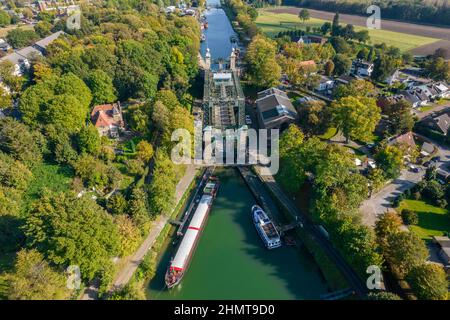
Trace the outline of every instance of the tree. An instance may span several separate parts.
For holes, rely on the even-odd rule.
[[[333,61],[334,65],[334,74],[337,76],[347,74],[350,70],[352,63],[351,59],[346,56],[347,55],[340,54],[336,54]]]
[[[392,145],[388,145],[381,150],[374,156],[378,166],[384,171],[385,178],[389,179],[393,179],[399,176],[401,170],[403,166],[403,152],[397,147]]]
[[[406,133],[411,131],[413,127],[415,122],[412,113],[412,106],[409,102],[402,98],[401,100],[392,104],[388,103],[382,107],[383,109],[383,113],[389,116],[390,128],[390,132],[393,134],[397,134]]]
[[[310,15],[308,10],[306,9],[301,9],[298,15],[299,19],[303,22],[304,22],[310,19]]]
[[[249,75],[254,84],[261,87],[270,87],[276,85],[279,81],[281,74],[281,69],[276,60],[276,45],[272,40],[268,39],[263,36],[258,35],[253,38],[251,43],[249,44],[246,55],[246,59],[249,65]]]
[[[127,208],[127,202],[124,196],[119,192],[115,192],[107,201],[107,209],[114,215],[120,215],[125,213]]]
[[[34,26],[34,30],[39,37],[43,38],[51,34],[52,24],[46,21],[40,21]]]
[[[335,66],[332,60],[328,60],[325,64],[324,68],[324,72],[326,76],[331,76],[333,74]]]
[[[427,63],[426,68],[429,74],[433,79],[438,80],[450,81],[450,61],[446,61],[444,58],[440,57],[434,57]]]
[[[426,263],[426,262],[413,267],[407,276],[408,283],[410,284],[416,295],[419,299],[428,300],[446,300],[448,296],[448,289],[449,283],[447,280],[447,276],[444,270],[440,265],[433,263]]]
[[[371,169],[368,174],[368,179],[369,179],[371,183],[371,187],[373,191],[377,191],[378,190],[383,186],[385,182],[385,178],[383,170],[382,170],[379,168],[373,168],[375,169]]]
[[[38,35],[33,30],[29,30],[21,28],[17,28],[10,30],[7,34],[6,39],[7,37],[7,42],[15,49],[19,49],[21,48],[32,44],[32,42],[38,39]]]
[[[35,127],[43,124],[55,126],[60,133],[72,134],[79,131],[85,124],[86,118],[89,113],[92,96],[90,91],[83,81],[72,73],[68,73],[60,77],[54,76],[45,79],[32,86],[28,87],[21,96],[19,107],[24,122]]]
[[[4,27],[10,24],[11,24],[11,16],[6,12],[4,10],[0,10],[0,27]]]
[[[324,102],[316,100],[312,100],[301,104],[298,108],[300,122],[304,131],[308,133],[316,134],[320,134],[324,132],[329,122],[328,111]]]
[[[120,256],[126,257],[132,254],[137,249],[139,245],[141,240],[141,236],[138,230],[131,219],[125,214],[115,216],[114,220],[119,232],[120,244],[119,248]]]
[[[333,18],[332,26],[331,31],[332,36],[339,36],[340,34],[339,16],[339,13],[336,12],[334,17]]]
[[[20,190],[25,190],[30,182],[32,178],[32,174],[30,170],[21,162],[16,160],[4,153],[0,151],[0,185],[13,188]]]
[[[97,129],[93,124],[88,124],[80,130],[80,131],[77,135],[77,145],[79,153],[88,153],[93,155],[97,155],[99,153],[101,145],[101,140]]]
[[[339,37],[332,36],[329,40],[335,51],[340,54],[348,54],[351,52],[351,48],[347,41],[343,38],[339,36]]]
[[[339,129],[341,129],[344,135],[348,139],[356,139],[362,141],[368,141],[377,124],[381,117],[379,108],[378,108],[374,99],[365,97],[356,97],[349,96],[340,99],[332,103],[330,107],[330,111],[332,115],[333,121]]]
[[[145,163],[148,163],[153,156],[154,152],[152,145],[148,142],[144,140],[142,140],[136,145],[137,158],[141,160]]]
[[[101,70],[95,70],[90,72],[90,74],[87,80],[87,84],[90,89],[92,93],[92,104],[97,105],[107,103],[111,103],[117,100],[116,91],[113,85],[112,80],[108,74]]]
[[[357,56],[357,58],[363,60],[367,60],[369,55],[370,50],[365,47],[362,48],[362,49],[358,51]]]
[[[128,205],[128,213],[131,218],[140,231],[142,236],[146,235],[150,226],[151,226],[150,215],[148,200],[147,193],[143,189],[139,188],[133,188]]]
[[[113,292],[112,293],[108,298],[108,300],[146,300],[146,297],[144,293],[139,289],[137,284],[133,283],[130,282],[123,287]]]
[[[30,214],[26,219],[25,232],[29,244],[45,254],[47,259],[55,265],[66,267],[70,265],[78,265],[83,279],[88,281],[93,279],[100,271],[111,266],[111,259],[119,253],[119,236],[117,228],[113,223],[112,218],[89,196],[77,197],[73,195],[63,193],[45,194],[33,204]]]
[[[399,58],[395,57],[385,54],[381,54],[375,59],[374,64],[374,70],[372,74],[372,78],[378,81],[383,81],[385,80],[400,66],[401,62]]]
[[[75,161],[74,161],[73,165],[75,172],[83,181],[88,187],[94,187],[101,190],[107,187],[112,189],[120,184],[121,178],[120,172],[113,166],[108,166],[102,161],[96,158],[89,154],[83,154]]]
[[[42,155],[46,148],[46,142],[44,137],[37,131],[30,130],[26,125],[8,117],[0,121],[0,150],[1,150],[9,154],[16,159],[21,161],[30,166],[37,164],[42,160]]]
[[[9,277],[8,299],[13,300],[60,300],[69,298],[69,292],[66,287],[65,277],[52,269],[42,255],[36,250],[27,250],[23,249],[18,252],[14,271]]]
[[[380,245],[383,250],[387,250],[388,246],[387,240],[392,234],[400,232],[402,224],[402,221],[397,212],[393,210],[389,210],[380,215],[377,220],[375,226],[375,231],[378,241]]]
[[[404,231],[393,233],[387,236],[387,247],[384,252],[384,256],[392,268],[402,276],[407,275],[412,268],[421,264],[426,260],[429,254],[424,242],[414,232]]]
[[[169,211],[172,207],[174,200],[174,193],[177,181],[175,173],[174,163],[162,151],[156,153],[155,158],[155,167],[154,167],[152,180],[148,190],[150,212],[156,215],[163,214],[169,214]]]
[[[332,27],[330,22],[325,22],[321,27],[320,29],[323,34],[326,35],[331,31]]]
[[[358,41],[362,43],[364,43],[368,42],[370,38],[368,30],[361,30],[356,32],[355,32],[353,37]]]
[[[334,99],[338,99],[349,96],[358,97],[356,96],[362,97],[366,97],[374,95],[375,91],[374,85],[370,82],[362,79],[352,80],[348,84],[344,85],[339,85],[335,90],[333,94]]]

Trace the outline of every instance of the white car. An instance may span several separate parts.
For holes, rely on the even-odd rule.
[[[245,123],[248,125],[251,125],[252,123],[252,121],[249,115],[246,115],[245,119]]]

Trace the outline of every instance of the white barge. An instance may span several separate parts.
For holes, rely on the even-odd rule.
[[[189,224],[185,232],[182,240],[173,259],[170,264],[165,276],[165,283],[169,289],[179,284],[185,274],[191,260],[197,244],[199,240],[201,232],[205,224],[219,187],[219,183],[218,178],[210,177],[204,189],[200,200]]]
[[[264,243],[267,249],[272,249],[277,248],[281,246],[281,241],[280,236],[276,228],[268,216],[263,210],[262,208],[255,204],[252,208],[253,222],[257,231]]]

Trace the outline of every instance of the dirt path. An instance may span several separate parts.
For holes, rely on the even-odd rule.
[[[123,286],[128,283],[141,262],[142,262],[146,254],[150,249],[166,224],[168,222],[169,216],[161,215],[154,223],[147,237],[132,257],[128,261],[126,265],[118,272],[113,283],[113,287],[116,288]],[[178,203],[182,198],[192,181],[195,177],[197,168],[192,165],[188,165],[185,174],[176,186],[175,197],[175,203]],[[97,299],[98,287],[98,283],[96,283],[87,288],[82,296],[81,300],[93,300]]]
[[[382,15],[382,19],[381,28],[390,31],[415,35],[440,39],[450,41],[450,28],[444,28],[431,26],[421,25],[410,23],[388,20],[384,20]],[[358,26],[366,26],[367,17],[345,14],[340,14],[340,23],[351,24]],[[311,17],[314,18],[332,21],[335,13],[331,12],[321,11],[312,9],[308,9]],[[298,15],[300,8],[290,7],[279,7],[277,8],[273,8],[265,9],[269,12],[280,13],[288,13]]]

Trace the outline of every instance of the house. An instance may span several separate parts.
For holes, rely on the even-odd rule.
[[[36,42],[34,45],[23,48],[5,56],[0,58],[0,62],[8,61],[14,65],[14,69],[12,74],[16,76],[22,76],[30,67],[30,61],[36,58],[45,54],[45,50],[47,46],[65,32],[59,31],[51,35]]]
[[[299,62],[299,66],[302,68],[309,70],[316,70],[317,68],[316,64],[314,60],[305,60],[307,61],[303,61]]]
[[[0,40],[0,50],[4,52],[6,52],[11,49],[11,46],[5,41],[7,40],[1,39]]]
[[[432,239],[433,239],[433,243],[437,244],[437,245],[439,249],[439,256],[444,266],[447,271],[447,273],[449,273],[450,265],[450,238],[445,236],[433,236]]]
[[[17,76],[21,76],[30,68],[30,64],[27,58],[21,55],[16,52],[14,52],[1,58],[0,59],[0,63],[3,63],[8,62],[12,64],[13,68],[12,75]]]
[[[297,43],[298,44],[310,44],[314,43],[318,44],[322,44],[326,43],[327,39],[323,37],[315,35],[304,35],[306,36],[295,37],[291,38],[292,41]]]
[[[63,34],[65,34],[64,31],[58,31],[36,42],[32,47],[41,53],[45,55],[46,53],[46,49],[51,43],[57,39]]]
[[[374,64],[360,59],[355,59],[357,60],[353,60],[350,73],[352,74],[363,77],[370,77],[374,69]]]
[[[94,107],[91,113],[91,120],[94,125],[97,129],[101,137],[102,136],[108,136],[114,138],[118,137],[120,130],[124,130],[124,124],[121,107],[119,102],[111,104],[98,105]]]
[[[433,117],[434,128],[439,131],[445,135],[447,135],[450,125],[450,117],[448,113],[445,113],[441,115],[434,118]]]
[[[435,149],[434,145],[430,143],[426,142],[425,141],[422,145],[420,153],[421,156],[427,157],[434,153]]]
[[[342,75],[334,80],[336,84],[341,84],[346,85],[350,83],[352,81],[356,79],[355,77],[347,75]]]
[[[256,105],[258,114],[258,121],[261,128],[270,129],[283,129],[287,128],[289,124],[295,122],[298,116],[296,111],[286,93],[276,88],[271,88],[260,92],[257,95]]]
[[[396,145],[404,147],[407,154],[410,154],[417,150],[417,148],[414,137],[412,132],[408,132],[406,133],[398,136],[391,139],[388,143],[388,145]]]
[[[319,83],[316,88],[317,91],[325,91],[332,90],[334,87],[334,81],[330,78],[325,76],[321,76],[319,82]]]
[[[416,108],[422,106],[427,105],[430,100],[429,96],[427,96],[426,92],[419,88],[415,88],[408,90],[404,90],[400,92],[404,97],[404,98],[412,104],[413,108]]]

